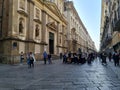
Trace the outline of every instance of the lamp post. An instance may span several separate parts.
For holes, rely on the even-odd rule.
[[[2,0],[2,4],[1,11],[1,17],[0,15],[1,20],[1,24],[0,33],[0,37],[2,37],[2,33],[3,23],[3,17],[4,13],[3,15],[4,11],[4,0]]]

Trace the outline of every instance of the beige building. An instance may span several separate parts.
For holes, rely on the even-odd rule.
[[[102,0],[102,8],[101,23],[101,27],[100,31],[101,29],[100,33],[101,32],[100,36],[101,40],[101,46],[100,44],[101,51],[105,51],[110,52],[112,49],[112,51],[115,50],[119,50],[120,48],[120,24],[119,26],[120,22],[120,4],[119,0]]]
[[[66,32],[67,22],[63,14],[64,8],[64,0],[4,0],[4,6],[2,0],[0,0],[0,5],[4,7],[0,7],[0,14],[2,17],[1,16],[0,29],[1,34],[0,41],[0,47],[1,45],[0,52],[0,62],[9,63],[19,62],[19,56],[20,52],[28,53],[29,52],[33,52],[38,60],[39,59],[40,59],[44,50],[45,51],[52,53],[51,54],[57,55],[61,52],[63,52],[67,51],[67,37]]]
[[[64,12],[68,22],[69,22],[67,28],[67,36],[68,46],[68,50],[72,52],[78,52],[76,51],[81,50],[83,52],[90,52],[95,50],[96,49],[92,46],[95,46],[94,43],[91,38],[85,27],[80,18],[74,6],[72,1],[66,1],[65,4],[65,12]]]

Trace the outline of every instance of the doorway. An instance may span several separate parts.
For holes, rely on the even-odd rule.
[[[49,32],[49,52],[52,54],[54,54],[54,33]]]

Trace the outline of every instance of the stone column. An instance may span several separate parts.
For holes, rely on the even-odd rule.
[[[33,36],[34,32],[33,34],[34,28],[34,22],[33,24],[34,14],[35,14],[34,11],[34,3],[33,3],[29,1],[29,5],[28,8],[29,6],[28,11],[28,16],[29,14],[28,21],[28,27],[26,35],[26,37],[29,41],[29,39],[32,40],[33,40]]]
[[[47,34],[46,27],[46,13],[43,9],[42,12],[42,23],[41,36],[41,45],[42,43],[41,47],[41,51],[42,53],[45,49],[46,41],[46,32]]]
[[[26,54],[27,52],[31,52],[32,51],[33,53],[34,49],[34,43],[29,43],[33,41],[33,36],[34,32],[33,34],[34,29],[34,25],[33,21],[34,17],[34,3],[33,2],[29,0],[28,5],[28,15],[29,15],[27,19],[27,24],[28,22],[27,26],[26,35],[26,40],[30,41],[27,43],[26,42],[25,49]]]
[[[59,56],[59,24],[61,23],[57,22],[57,53]]]
[[[9,23],[8,26],[9,30],[8,31],[8,37],[11,37],[12,35],[12,30],[13,18],[13,0],[9,0],[10,5],[9,6],[9,15],[8,19],[9,17],[8,22]]]

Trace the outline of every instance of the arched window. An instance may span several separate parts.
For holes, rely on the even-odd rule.
[[[38,37],[39,35],[39,25],[37,24],[35,28],[35,37]]]
[[[24,21],[23,17],[22,19],[21,17],[19,20],[19,33],[23,33],[24,25],[23,27]]]

